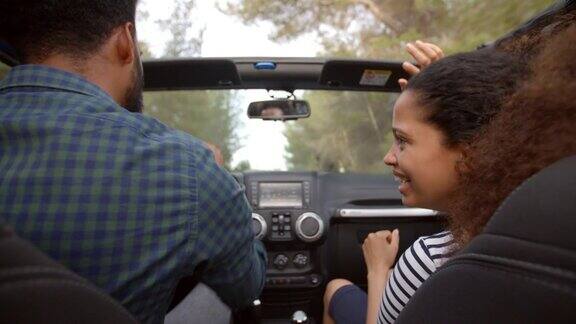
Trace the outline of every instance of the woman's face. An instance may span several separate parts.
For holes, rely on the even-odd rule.
[[[406,206],[428,208],[441,211],[446,211],[451,194],[455,189],[457,182],[456,162],[461,158],[461,151],[455,148],[449,148],[444,143],[444,134],[434,125],[426,121],[426,107],[422,106],[417,100],[415,93],[409,90],[402,93],[395,104],[393,115],[393,125],[394,142],[384,158],[384,162],[392,168],[396,180],[400,183],[398,188],[402,196],[402,201]]]

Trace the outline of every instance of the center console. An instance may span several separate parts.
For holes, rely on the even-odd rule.
[[[327,225],[318,211],[319,207],[318,200],[316,173],[268,173],[264,174],[248,173],[244,179],[247,190],[247,195],[253,209],[252,224],[255,236],[262,241],[266,246],[269,261],[265,289],[301,288],[303,289],[319,287],[323,281],[323,277],[320,265],[319,253],[317,248],[324,239]]]
[[[268,324],[321,322],[322,316],[324,287],[330,278],[346,278],[362,287],[366,285],[366,268],[362,250],[362,243],[369,233],[384,229],[399,229],[401,233],[400,250],[408,248],[418,237],[439,232],[444,228],[444,219],[434,211],[402,207],[397,185],[391,177],[386,175],[374,175],[304,172],[249,172],[236,175],[236,179],[246,187],[246,194],[253,211],[252,224],[255,236],[264,243],[268,254],[267,270],[264,290],[251,308],[247,318],[238,322]]]
[[[246,187],[246,194],[253,210],[252,225],[255,236],[263,242],[268,254],[267,272],[264,290],[260,297],[261,304],[258,318],[262,319],[261,323],[314,323],[312,317],[303,322],[297,318],[305,318],[309,315],[318,316],[318,296],[322,295],[321,291],[326,279],[326,274],[323,266],[321,248],[326,236],[328,224],[321,212],[318,175],[314,172],[263,172],[244,173],[243,181]]]

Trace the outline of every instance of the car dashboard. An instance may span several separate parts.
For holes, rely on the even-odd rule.
[[[431,234],[441,231],[443,227],[443,216],[432,210],[416,208],[407,208],[402,205],[395,181],[389,175],[349,174],[314,172],[248,172],[234,174],[238,182],[245,185],[247,198],[253,210],[252,225],[255,237],[264,243],[268,254],[266,284],[260,299],[261,316],[265,319],[289,319],[296,311],[303,311],[317,322],[321,322],[322,298],[325,286],[330,279],[344,278],[366,288],[366,271],[361,246],[368,233],[383,230],[400,229],[400,252],[410,246],[419,236]]]

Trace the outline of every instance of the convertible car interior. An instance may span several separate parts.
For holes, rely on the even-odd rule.
[[[399,251],[406,250],[418,237],[439,232],[444,228],[444,216],[433,210],[403,207],[396,184],[390,175],[358,174],[318,172],[247,171],[234,173],[235,179],[242,185],[253,210],[252,223],[255,237],[265,243],[269,261],[264,291],[252,307],[233,315],[235,323],[322,323],[322,298],[327,282],[334,278],[345,278],[366,289],[366,272],[361,246],[366,236],[373,231],[398,229],[402,232]],[[555,163],[527,181],[507,199],[483,233],[472,241],[470,245],[425,282],[401,314],[398,323],[574,322],[576,302],[576,239],[574,235],[576,202],[576,156]],[[287,91],[306,90],[383,92],[400,92],[397,79],[408,77],[398,62],[344,59],[259,57],[255,58],[202,58],[144,61],[145,91],[262,89]],[[0,231],[0,323],[136,323],[135,319],[121,306],[97,288],[50,259],[7,229]],[[194,287],[199,278],[183,279],[174,294],[173,307]],[[0,60],[10,66],[18,62],[5,50],[0,50]],[[26,312],[33,304],[42,312]],[[375,82],[365,82],[367,78],[376,78]]]
[[[391,176],[324,172],[249,171],[234,174],[236,180],[246,188],[246,194],[253,210],[252,220],[255,236],[266,244],[269,261],[265,288],[255,308],[239,314],[239,321],[254,321],[257,316],[261,319],[291,319],[294,314],[304,314],[313,321],[320,322],[322,311],[322,297],[326,283],[332,278],[343,277],[366,287],[366,272],[361,247],[366,235],[378,229],[398,229],[402,232],[400,249],[405,249],[420,236],[439,232],[443,227],[443,216],[432,210],[403,207],[397,185]],[[399,92],[398,79],[407,76],[398,62],[351,60],[335,60],[315,58],[231,58],[227,59],[198,59],[144,62],[147,91],[183,89],[256,89],[281,90],[291,93],[295,90],[361,91]],[[362,84],[368,73],[381,74],[388,76],[381,85]],[[176,292],[176,302],[184,297],[195,282],[191,281]],[[191,75],[207,75],[211,77],[195,78]]]

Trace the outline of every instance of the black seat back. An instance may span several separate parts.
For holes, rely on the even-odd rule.
[[[477,237],[457,256],[448,262],[427,280],[412,298],[398,318],[398,323],[576,323],[576,155],[562,160],[543,170],[526,181],[509,196],[496,212],[481,235]]]
[[[19,238],[6,227],[0,226],[0,323],[80,323],[84,324],[97,323],[137,323],[130,313],[109,296],[84,279],[76,275],[44,254],[27,242]]]

